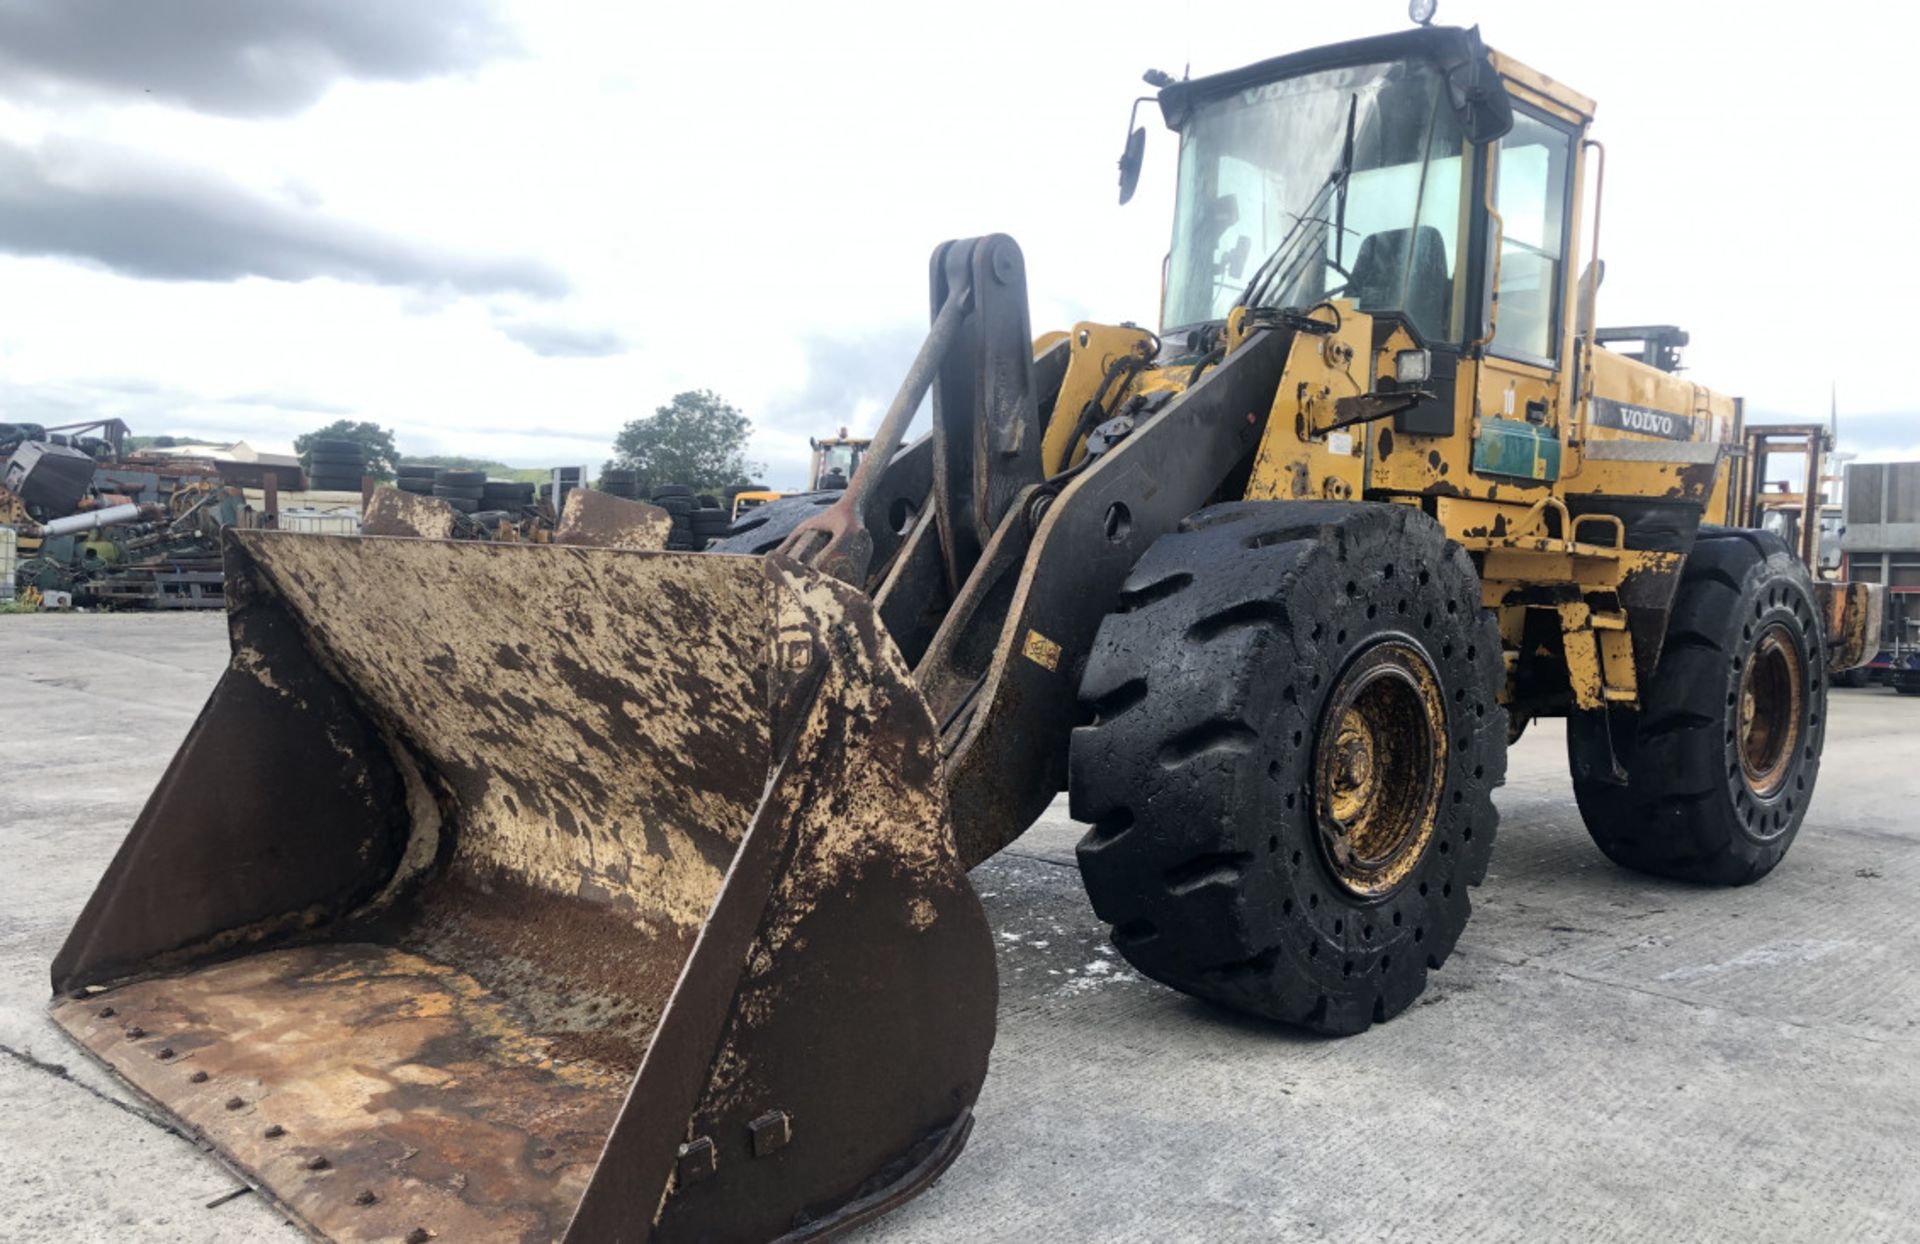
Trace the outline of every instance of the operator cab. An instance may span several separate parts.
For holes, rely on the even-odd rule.
[[[846,428],[842,427],[838,436],[809,440],[814,456],[812,488],[816,490],[844,490],[856,473],[870,441],[865,438],[848,437]]]
[[[1163,322],[1170,333],[1224,320],[1234,306],[1304,310],[1327,298],[1345,297],[1365,311],[1399,313],[1431,345],[1460,345],[1476,338],[1484,308],[1472,297],[1486,285],[1486,215],[1478,194],[1490,150],[1497,148],[1503,345],[1534,358],[1551,358],[1572,183],[1569,170],[1577,126],[1510,99],[1476,30],[1426,28],[1284,56],[1228,73],[1171,84],[1158,97],[1168,125],[1182,135],[1177,196]]]
[[[1495,371],[1525,375],[1524,390],[1559,371],[1568,350],[1568,268],[1574,233],[1579,145],[1592,104],[1486,49],[1475,29],[1425,27],[1283,56],[1230,72],[1165,85],[1158,98],[1166,123],[1181,135],[1174,220],[1162,311],[1163,337],[1174,352],[1207,346],[1237,307],[1259,317],[1300,318],[1339,299],[1405,331],[1432,356],[1423,410],[1396,419],[1402,429],[1441,434],[1452,427],[1455,379],[1461,359],[1486,359]],[[1531,404],[1535,423],[1551,423],[1544,401]]]

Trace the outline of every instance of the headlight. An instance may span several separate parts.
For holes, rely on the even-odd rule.
[[[1430,23],[1435,15],[1437,7],[1437,0],[1410,0],[1408,11],[1409,18],[1415,23],[1424,26]]]
[[[1400,350],[1395,356],[1395,379],[1398,385],[1405,386],[1424,384],[1431,376],[1431,355],[1429,349]]]

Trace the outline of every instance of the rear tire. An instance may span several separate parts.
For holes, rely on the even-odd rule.
[[[1625,786],[1575,775],[1574,790],[1583,819],[1596,844],[1612,861],[1633,870],[1681,880],[1734,886],[1758,880],[1778,864],[1796,836],[1811,798],[1823,744],[1827,691],[1819,617],[1807,572],[1781,540],[1762,530],[1703,529],[1684,566],[1657,669],[1624,747],[1616,741],[1616,754],[1630,776]]]
[[[1329,1034],[1353,1034],[1404,1011],[1449,955],[1471,912],[1466,889],[1484,878],[1498,820],[1490,795],[1504,778],[1507,718],[1497,699],[1504,671],[1499,634],[1467,555],[1421,512],[1395,505],[1255,502],[1209,507],[1154,543],[1129,577],[1093,645],[1080,694],[1094,722],[1073,732],[1069,779],[1072,815],[1091,824],[1077,851],[1093,910],[1113,927],[1114,945],[1141,973],[1195,996]]]

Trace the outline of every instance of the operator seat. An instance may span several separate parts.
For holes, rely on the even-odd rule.
[[[1423,338],[1444,341],[1453,335],[1447,330],[1452,287],[1447,272],[1445,244],[1441,231],[1431,225],[1374,232],[1363,238],[1348,281],[1359,311],[1404,311]],[[1409,265],[1407,250],[1412,245],[1412,261]]]

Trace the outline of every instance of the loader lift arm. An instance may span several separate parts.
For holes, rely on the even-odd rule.
[[[1011,237],[993,236],[946,243],[935,251],[933,327],[874,440],[874,451],[839,502],[795,530],[779,553],[859,585],[872,569],[868,540],[880,473],[926,392],[935,395],[933,498],[906,550],[877,590],[883,618],[911,618],[949,583],[953,594],[913,673],[941,727],[950,803],[962,860],[969,868],[992,855],[1026,829],[1064,785],[1066,741],[1078,718],[1076,691],[1088,648],[1127,574],[1152,542],[1209,501],[1258,444],[1295,332],[1254,318],[1222,361],[1091,463],[1047,481],[1040,479],[1038,395],[1056,385],[1061,344],[1032,357],[1023,262]],[[937,550],[940,574],[927,572]]]

